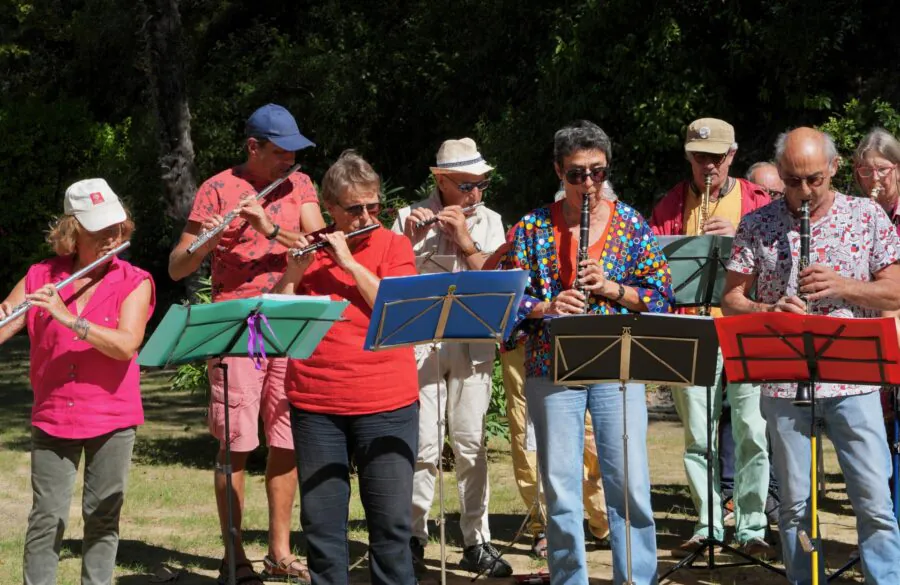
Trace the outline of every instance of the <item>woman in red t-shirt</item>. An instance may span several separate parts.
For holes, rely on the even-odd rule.
[[[286,272],[274,292],[329,296],[335,300],[349,300],[341,321],[336,322],[309,358],[289,361],[286,383],[300,482],[302,528],[308,540],[308,564],[313,583],[348,584],[349,557],[347,539],[351,456],[358,469],[360,495],[365,510],[369,536],[371,583],[376,584],[415,585],[410,549],[412,484],[418,441],[418,383],[413,348],[400,348],[375,353],[362,350],[381,278],[416,274],[412,245],[407,239],[382,227],[350,241],[345,234],[376,223],[381,206],[379,177],[368,163],[353,151],[345,151],[322,179],[321,198],[335,224],[315,236],[330,245],[311,254],[290,258]],[[301,237],[295,246],[302,248],[314,243],[315,237]]]

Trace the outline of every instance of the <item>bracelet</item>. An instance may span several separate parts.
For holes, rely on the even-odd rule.
[[[90,323],[83,317],[77,317],[71,327],[76,334],[80,340],[85,340],[87,336],[90,327]]]
[[[278,234],[280,230],[280,226],[279,224],[275,224],[275,226],[273,230],[269,235],[265,236],[267,240],[271,240],[275,239]]]
[[[613,301],[618,303],[621,299],[622,300],[625,294],[625,287],[620,283],[618,283],[619,291],[618,289],[618,294],[617,296]]]

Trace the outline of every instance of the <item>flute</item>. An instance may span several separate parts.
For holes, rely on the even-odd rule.
[[[438,222],[439,218],[435,216],[426,220],[420,221],[415,224],[415,229],[420,229],[428,226]],[[467,207],[462,209],[462,211],[466,216],[472,212],[477,208],[485,204],[483,202],[479,202]]]
[[[108,261],[114,256],[121,252],[130,246],[130,242],[126,241],[103,256],[64,279],[53,285],[55,290],[60,290],[79,278],[89,273],[97,267]],[[31,301],[27,300],[15,307],[10,315],[0,321],[0,329],[25,313],[33,306]]]
[[[292,249],[288,252],[294,257],[302,256],[320,249],[322,249],[330,245],[328,241],[322,240],[306,247],[299,249]],[[370,232],[380,227],[380,224],[376,223],[351,232],[346,235],[347,238],[353,238]]]
[[[581,262],[589,259],[590,218],[590,200],[588,194],[584,192],[581,211],[580,222],[578,260],[576,267],[576,273],[581,270]],[[581,285],[580,290],[584,296],[584,313],[587,313],[589,309],[589,292],[582,282]]]
[[[188,254],[192,253],[212,238],[227,228],[230,223],[240,214],[240,207],[229,212],[224,216],[221,224],[214,228],[200,233],[195,241],[190,244],[187,249]],[[255,200],[259,201],[264,198],[300,168],[301,164],[296,164],[288,170],[286,174],[272,182],[255,196]]]

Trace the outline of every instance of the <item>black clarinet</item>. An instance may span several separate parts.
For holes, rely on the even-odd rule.
[[[809,302],[806,298],[805,294],[800,293],[799,273],[810,265],[810,225],[809,200],[804,200],[801,205],[800,212],[800,252],[798,265],[797,290],[797,295],[807,303],[807,313],[809,310]],[[811,402],[810,391],[810,383],[806,382],[799,382],[793,403],[796,406],[810,406]]]
[[[579,247],[576,270],[576,277],[581,268],[582,261],[589,259],[590,215],[590,201],[588,193],[584,193],[581,211],[579,238]],[[579,282],[580,286],[580,290],[584,296],[584,313],[589,312],[589,292],[586,288],[583,283]]]

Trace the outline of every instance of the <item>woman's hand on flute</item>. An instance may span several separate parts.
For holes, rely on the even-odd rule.
[[[570,289],[562,292],[550,302],[549,306],[545,313],[547,315],[558,315],[581,314],[584,312],[584,308],[585,298],[579,290],[575,289]]]
[[[4,319],[11,315],[13,311],[13,307],[11,303],[6,302],[2,302],[0,305],[0,319]]]
[[[55,319],[64,325],[70,327],[75,318],[61,300],[58,292],[52,284],[47,284],[31,294],[26,295],[26,300],[30,301],[33,306],[41,308],[45,310]]]

